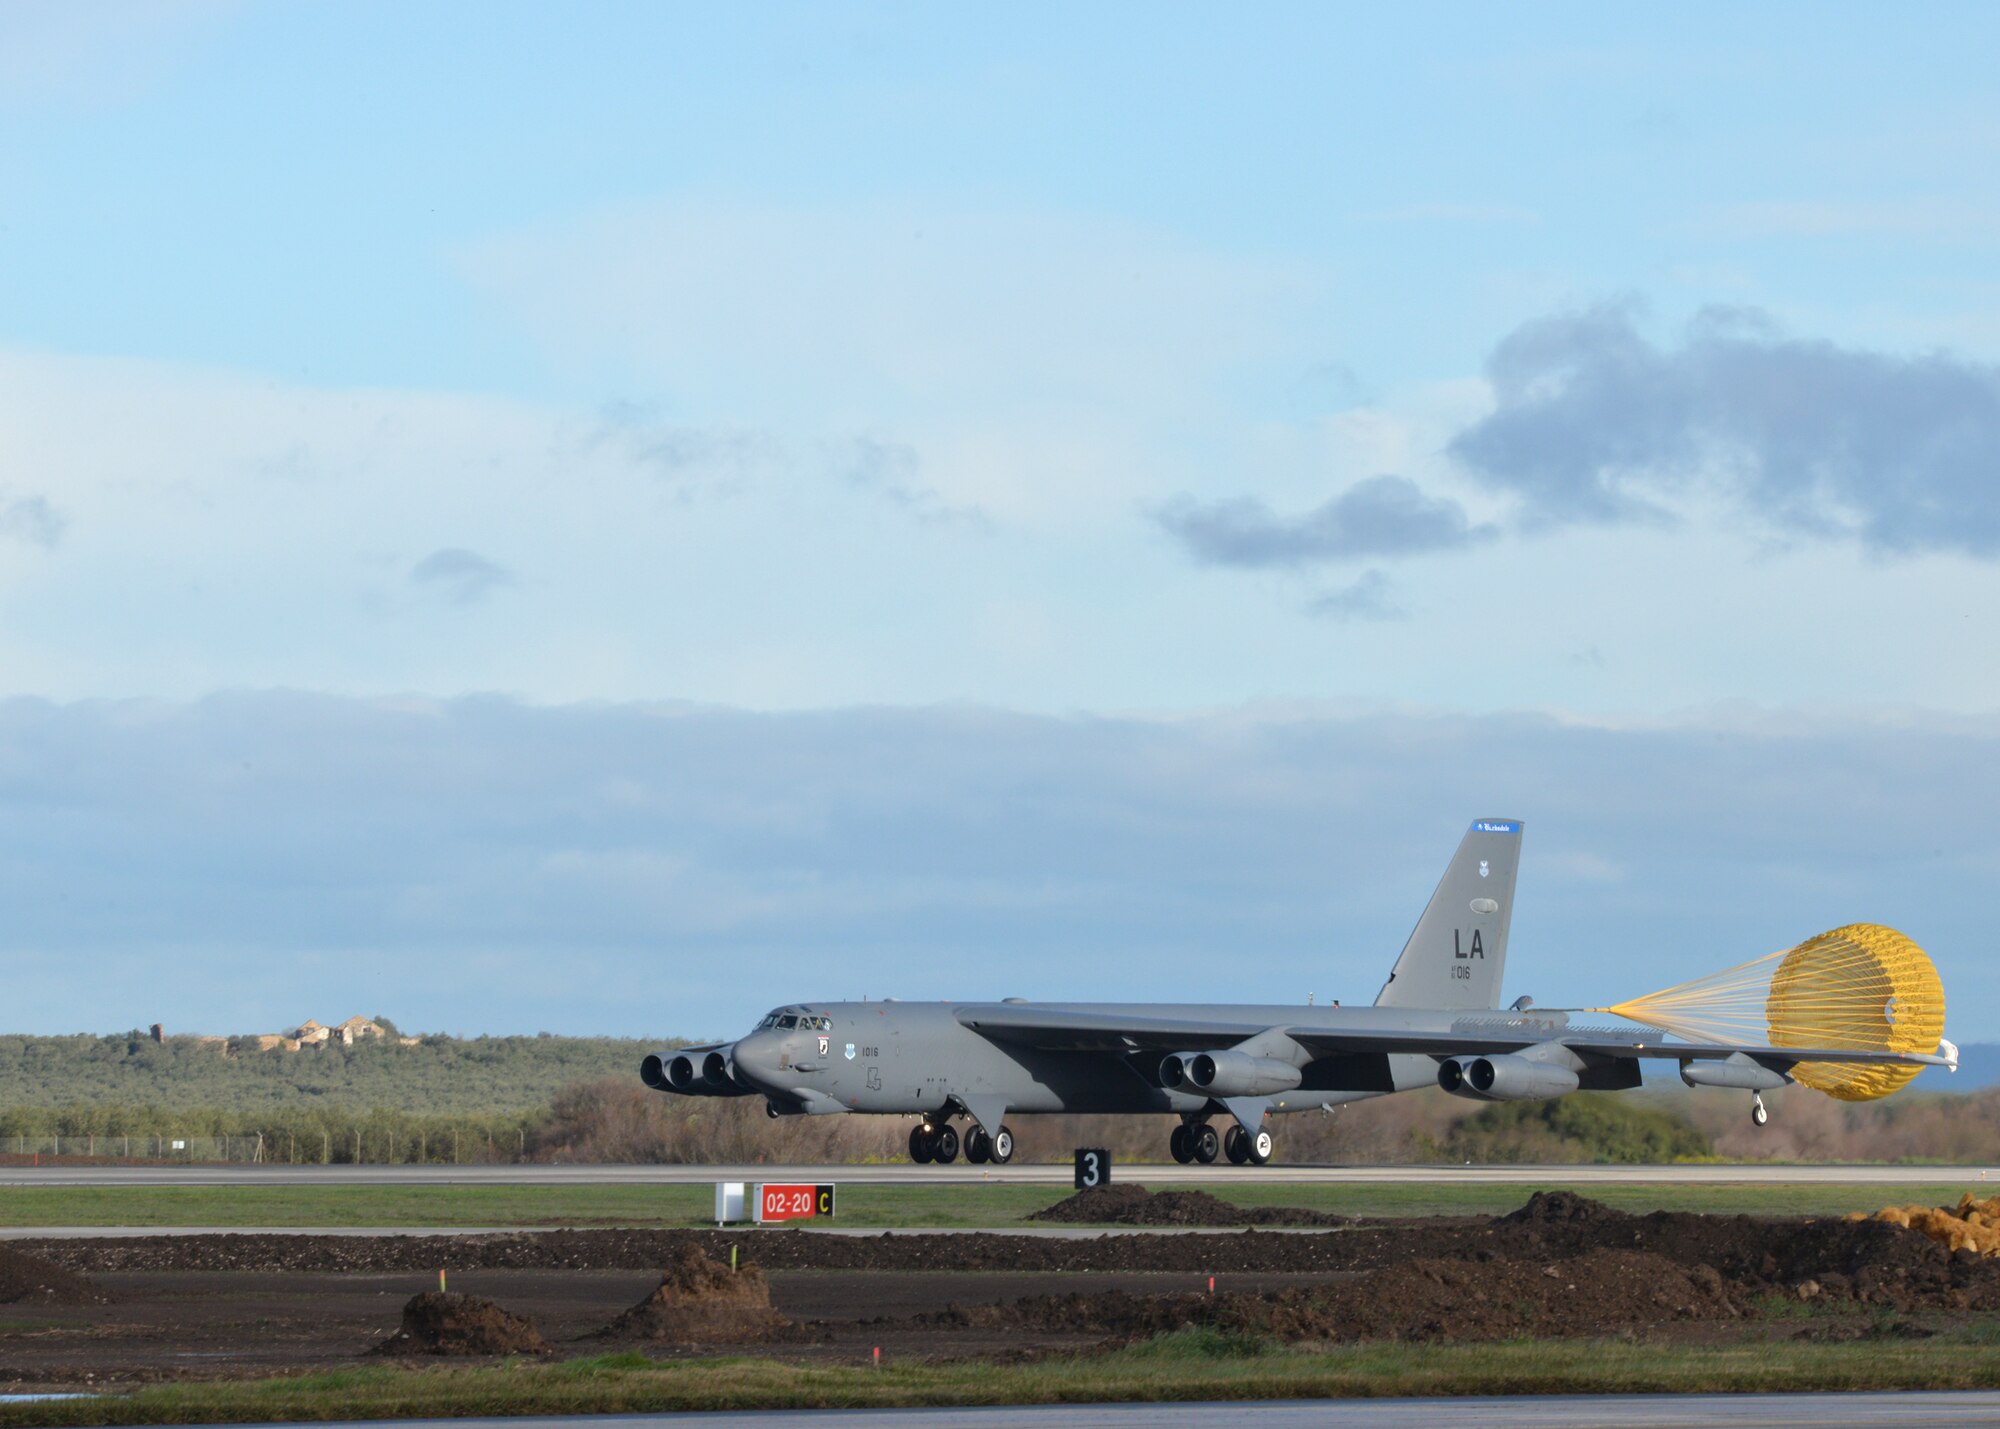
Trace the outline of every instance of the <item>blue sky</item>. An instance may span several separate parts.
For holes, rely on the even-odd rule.
[[[1935,951],[1968,1041],[2000,1006],[1973,949],[2000,851],[1987,814],[2000,717],[2000,207],[1991,7],[1533,7],[1268,8],[1251,17],[1114,5],[974,15],[931,7],[18,4],[0,14],[0,885],[10,889],[0,954],[35,993],[16,1018],[37,1031],[166,1020],[223,1031],[363,1009],[452,1030],[725,1031],[783,992],[1281,997],[1377,981],[1466,818],[1511,813],[1532,826],[1513,976],[1546,1002],[1621,995],[1859,917],[1897,922]],[[918,779],[895,754],[948,750]]]

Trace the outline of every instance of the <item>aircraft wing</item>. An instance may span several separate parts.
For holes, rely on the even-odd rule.
[[[1286,1029],[1288,1035],[1319,1056],[1373,1052],[1423,1053],[1440,1058],[1513,1052],[1553,1041],[1582,1056],[1621,1059],[1719,1060],[1742,1054],[1770,1064],[1812,1062],[1949,1065],[1945,1057],[1931,1054],[1827,1048],[1781,1047],[1751,1044],[1693,1043],[1599,1028],[1579,1029],[1544,1028],[1529,1032],[1501,1033],[1478,1028],[1462,1032],[1327,1032],[1322,1029]]]
[[[1719,1060],[1741,1053],[1779,1068],[1803,1062],[1950,1065],[1945,1057],[1918,1053],[1681,1042],[1641,1029],[1567,1026],[1552,1020],[1504,1017],[1472,1019],[1449,1031],[1360,1028],[1292,1027],[1228,1015],[1230,1009],[1217,1009],[1217,1016],[1161,1016],[1140,1010],[1080,1009],[1002,1003],[962,1005],[953,1010],[957,1022],[991,1039],[1045,1050],[1082,1052],[1191,1051],[1225,1048],[1266,1032],[1282,1032],[1318,1058],[1374,1053],[1422,1054],[1440,1058],[1512,1052],[1554,1041],[1585,1057],[1619,1059]]]
[[[1019,1044],[1043,1050],[1127,1052],[1150,1048],[1164,1052],[1226,1048],[1268,1029],[1269,1023],[1225,1017],[1169,1017],[1120,1012],[1114,1015],[1092,1011],[1005,1003],[964,1005],[954,1008],[956,1021],[992,1040]]]

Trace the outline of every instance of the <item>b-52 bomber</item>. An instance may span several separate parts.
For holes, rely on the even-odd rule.
[[[1731,1040],[1676,1040],[1660,1027],[1571,1025],[1569,1011],[1536,1009],[1526,997],[1498,1008],[1524,824],[1516,818],[1473,821],[1372,1006],[1032,1003],[1013,997],[997,1002],[806,1002],[776,1008],[736,1042],[658,1052],[643,1059],[641,1079],[655,1090],[693,1096],[763,1096],[769,1116],[866,1113],[914,1116],[908,1151],[918,1162],[1008,1163],[1015,1151],[1009,1115],[1031,1113],[1178,1114],[1169,1145],[1177,1162],[1263,1165],[1274,1155],[1269,1118],[1431,1086],[1485,1102],[1551,1098],[1578,1091],[1638,1088],[1646,1059],[1676,1061],[1687,1084],[1750,1090],[1757,1123],[1766,1119],[1760,1093],[1795,1080],[1795,1068],[1836,1063],[1866,1069],[1891,1063],[1905,1080],[1923,1065],[1956,1066],[1956,1049],[1939,1038],[1943,1053],[1867,1050],[1865,1037],[1844,1046],[1759,1046]],[[1894,997],[1875,1016],[1896,1021]]]

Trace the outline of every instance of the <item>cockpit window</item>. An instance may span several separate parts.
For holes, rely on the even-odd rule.
[[[774,1011],[763,1018],[757,1025],[756,1030],[781,1029],[799,1029],[831,1032],[833,1025],[832,1018],[823,1016],[798,1015]]]

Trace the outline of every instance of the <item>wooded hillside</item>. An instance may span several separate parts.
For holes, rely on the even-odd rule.
[[[138,1032],[117,1036],[32,1037],[0,1035],[0,1108],[147,1107],[171,1111],[204,1109],[246,1113],[314,1107],[367,1111],[381,1109],[426,1116],[511,1114],[545,1110],[564,1086],[610,1079],[636,1080],[644,1053],[680,1042],[568,1037],[424,1037],[411,1047],[383,1040],[297,1051],[226,1051],[213,1040],[171,1036],[158,1043]]]

